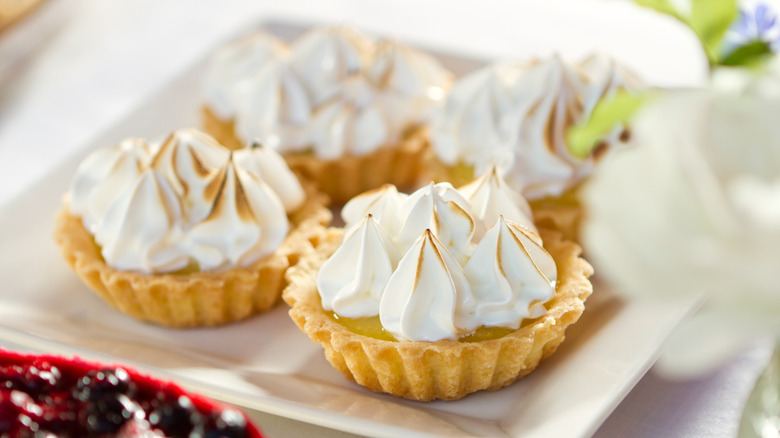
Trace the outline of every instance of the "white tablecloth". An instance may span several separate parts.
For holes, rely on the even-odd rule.
[[[415,1],[411,0],[271,1],[139,0],[116,2],[96,0],[52,0],[39,14],[49,14],[48,21],[33,28],[15,47],[7,47],[14,30],[0,36],[0,56],[16,56],[13,68],[0,73],[0,205],[22,194],[27,186],[96,135],[112,126],[187,67],[239,31],[264,22],[345,23],[378,35],[389,35],[423,46],[489,60],[559,52],[568,57],[578,57],[597,49],[610,52],[640,73],[650,84],[667,87],[700,85],[706,74],[705,61],[692,35],[675,21],[619,0],[532,1],[464,0]],[[723,437],[735,435],[742,404],[769,353],[769,346],[757,343],[713,374],[691,381],[673,381],[659,376],[652,369],[627,396],[595,435],[599,437]],[[346,434],[264,414],[255,413],[269,436],[342,436]]]

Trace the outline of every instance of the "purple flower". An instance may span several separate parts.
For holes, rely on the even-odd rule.
[[[777,14],[767,5],[763,3],[758,3],[752,11],[750,10],[741,9],[739,13],[739,17],[726,33],[722,47],[724,53],[729,53],[741,46],[758,41],[767,43],[774,53],[780,51],[780,25],[778,25]]]

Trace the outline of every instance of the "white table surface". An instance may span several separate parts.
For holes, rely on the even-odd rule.
[[[178,73],[242,29],[269,21],[344,23],[378,35],[389,35],[420,45],[488,60],[559,52],[568,57],[579,57],[595,50],[607,50],[640,73],[652,86],[683,87],[701,85],[706,75],[705,62],[691,34],[674,21],[620,0],[555,0],[541,1],[429,0],[255,1],[155,0],[111,1],[99,0],[54,0],[36,15],[50,14],[48,23],[27,26],[27,34],[16,38],[13,33],[25,31],[24,24],[0,35],[0,67],[14,55],[14,68],[0,72],[0,206],[22,193],[24,189],[89,140],[110,127],[159,90]],[[653,369],[635,387],[594,435],[598,437],[726,437],[735,435],[743,402],[770,353],[768,344],[756,343],[712,374],[693,380],[677,381],[663,377]],[[342,433],[261,413],[253,413],[269,437],[312,436],[348,436]],[[27,41],[7,48],[11,39]]]

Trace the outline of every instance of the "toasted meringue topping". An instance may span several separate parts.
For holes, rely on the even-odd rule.
[[[496,224],[500,216],[517,223],[531,232],[541,241],[538,235],[538,231],[532,220],[532,212],[528,203],[520,194],[509,187],[500,176],[495,166],[491,166],[486,172],[470,183],[457,189],[470,201],[475,217],[489,228]]]
[[[305,199],[305,193],[298,179],[289,168],[283,158],[273,148],[265,146],[260,143],[255,143],[249,148],[233,151],[233,161],[237,166],[257,175],[278,195],[287,213],[297,210],[303,203]]]
[[[344,27],[326,27],[312,30],[295,40],[288,50],[279,50],[274,42],[260,42],[239,44],[216,58],[212,67],[214,81],[227,81],[235,75],[237,84],[209,84],[207,88],[217,90],[213,94],[232,92],[229,97],[217,96],[207,102],[219,117],[230,112],[218,102],[232,100],[234,127],[237,137],[246,144],[257,139],[283,153],[291,153],[311,150],[320,158],[327,160],[347,155],[365,155],[385,145],[397,143],[408,130],[428,120],[434,106],[441,100],[452,81],[452,75],[432,56],[395,42],[382,42],[377,50],[373,41]],[[242,65],[236,59],[242,50],[252,53],[253,60]],[[251,66],[256,66],[256,72],[250,76],[242,73]]]
[[[108,209],[97,225],[94,241],[101,247],[101,253],[108,264],[122,270],[131,270],[148,273],[181,269],[188,264],[188,256],[182,245],[184,233],[181,227],[181,207],[176,195],[171,186],[162,175],[152,169],[147,169],[140,174],[129,187],[122,191]]]
[[[220,182],[215,181],[220,168],[224,167],[229,157],[229,152],[208,135],[194,129],[176,130],[170,135],[157,152],[152,161],[151,166],[165,177],[182,202],[184,216],[183,220],[192,225],[202,220],[208,215]]]
[[[321,159],[335,159],[346,154],[358,156],[367,154],[377,149],[391,139],[391,122],[384,112],[373,88],[362,75],[353,75],[352,77],[342,80],[339,91],[314,111],[311,126],[311,135],[315,154]]]
[[[481,325],[475,314],[476,305],[468,282],[459,264],[439,241],[431,230],[425,230],[401,260],[388,282],[381,298],[379,315],[382,326],[398,340],[425,341],[454,340],[473,331]]]
[[[318,285],[325,310],[333,310],[339,318],[361,318],[378,316],[368,310],[378,302],[378,312],[383,328],[398,340],[424,340],[459,339],[480,327],[518,328],[523,319],[536,317],[544,313],[544,304],[555,291],[556,268],[553,260],[543,247],[539,233],[520,224],[504,219],[504,212],[526,218],[527,202],[506,186],[493,171],[465,189],[478,204],[477,208],[448,183],[431,184],[406,197],[389,185],[353,198],[342,210],[346,232],[342,245],[323,265],[318,274]],[[485,234],[486,219],[494,214],[498,215]],[[403,256],[396,266],[399,253]]]
[[[566,133],[569,127],[584,117],[583,99],[590,93],[588,78],[578,66],[567,62],[556,55],[545,61],[534,64],[524,72],[521,83],[529,87],[533,86],[538,93],[533,99],[533,106],[521,115],[521,125],[518,146],[515,150],[516,161],[512,171],[506,174],[507,182],[517,188],[522,188],[523,194],[530,199],[536,199],[548,196],[558,196],[581,180],[584,176],[590,172],[592,163],[588,160],[582,160],[571,155],[566,144]]]
[[[346,234],[340,247],[322,266],[317,277],[317,286],[321,294],[323,309],[332,310],[342,317],[353,318],[376,316],[379,312],[379,306],[381,295],[400,258],[400,253],[391,239],[369,213],[350,233]]]
[[[378,43],[376,54],[367,72],[369,79],[379,88],[415,98],[428,99],[435,102],[443,99],[448,87],[453,79],[452,73],[445,69],[437,59],[426,53],[396,41],[384,40]]]
[[[371,64],[366,71],[366,75],[376,88],[382,91],[382,97],[395,132],[400,132],[407,127],[423,123],[428,121],[436,104],[443,100],[453,81],[453,74],[445,69],[437,59],[426,53],[395,41],[384,40],[378,43],[376,53]]]
[[[262,32],[257,32],[227,45],[219,50],[210,64],[204,79],[204,90],[205,98],[209,105],[216,115],[225,120],[229,120],[235,116],[237,109],[246,98],[248,92],[252,85],[253,77],[268,63],[286,56],[287,48],[284,43],[272,35]]]
[[[311,121],[312,105],[305,89],[299,78],[284,61],[269,62],[258,72],[243,104],[235,117],[235,132],[247,144],[256,139],[282,152],[290,152],[303,150],[311,144],[307,126]]]
[[[520,69],[516,64],[498,63],[474,72],[463,77],[456,82],[442,105],[433,114],[431,126],[431,145],[438,159],[448,165],[454,166],[460,161],[475,167],[475,173],[483,173],[490,165],[497,163],[502,167],[510,166],[513,160],[512,149],[517,140],[518,128],[517,114],[519,111],[516,84]]]
[[[313,29],[299,38],[292,44],[289,63],[292,69],[301,79],[307,91],[313,105],[317,106],[337,93],[340,87],[341,81],[361,71],[371,50],[372,42],[365,37],[345,27],[326,27]]]
[[[475,232],[476,223],[470,214],[470,206],[468,201],[448,183],[431,184],[408,196],[399,211],[403,224],[396,239],[400,249],[405,252],[427,228],[431,230],[437,237],[459,261],[463,261],[471,249],[471,239]]]
[[[474,167],[475,174],[484,173],[490,165],[495,164],[510,186],[532,200],[550,196],[559,196],[578,183],[592,171],[594,161],[592,157],[582,159],[575,157],[569,152],[566,142],[566,133],[572,125],[587,117],[601,98],[619,88],[632,88],[638,85],[631,75],[604,56],[587,59],[582,65],[563,60],[559,55],[554,56],[523,64],[496,64],[466,76],[454,85],[442,109],[434,115],[432,130],[432,147],[439,160],[452,167],[460,162]],[[608,144],[618,133],[604,139]]]
[[[341,216],[345,224],[345,228],[349,229],[367,215],[372,214],[374,218],[390,236],[396,236],[401,227],[401,221],[398,216],[398,212],[402,204],[409,196],[398,192],[396,186],[387,184],[379,188],[364,193],[353,198],[344,205],[341,211]]]
[[[227,266],[236,266],[248,264],[268,254],[281,244],[288,232],[288,223],[284,208],[276,194],[255,175],[236,167],[231,160],[220,173],[221,179],[220,188],[208,217],[193,226],[188,235],[192,256],[203,270],[212,270]]]
[[[465,272],[478,303],[476,311],[484,326],[518,329],[521,319],[538,317],[545,313],[544,303],[554,295],[557,276],[557,269],[552,258],[538,241],[538,237],[520,225],[506,220],[502,216],[493,228],[487,232],[464,267]]]
[[[151,159],[150,148],[144,139],[131,138],[122,141],[119,145],[101,149],[92,153],[80,164],[69,190],[69,210],[73,215],[80,216],[86,229],[94,233],[99,221],[104,215],[109,206],[126,187],[130,186],[148,164]]]
[[[213,270],[249,264],[274,251],[286,237],[289,226],[285,206],[293,211],[303,203],[304,193],[297,179],[276,152],[267,148],[257,147],[236,152],[236,157],[209,137],[195,130],[179,130],[170,135],[151,158],[146,143],[141,140],[127,140],[118,147],[107,148],[93,154],[80,167],[70,191],[68,205],[71,213],[81,217],[101,248],[107,264],[117,269],[138,271],[144,273],[160,273],[178,270],[195,261],[201,270]]]

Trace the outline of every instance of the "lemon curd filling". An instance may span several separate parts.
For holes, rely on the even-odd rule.
[[[478,342],[496,339],[503,337],[517,330],[504,327],[488,327],[482,326],[472,333],[462,337],[458,340],[461,342]]]
[[[381,323],[378,316],[359,318],[347,318],[341,317],[329,310],[328,316],[346,328],[354,333],[380,340],[393,341],[397,341],[394,337],[382,327]],[[459,339],[460,342],[478,342],[496,339],[503,337],[517,330],[503,327],[488,327],[482,326],[473,332],[464,336]],[[526,325],[534,320],[526,319],[522,322],[521,327]]]
[[[582,183],[580,183],[567,190],[559,196],[549,196],[535,200],[529,200],[529,203],[533,210],[550,206],[577,206],[580,204],[579,197],[579,193]]]
[[[192,259],[191,258],[186,266],[178,270],[165,273],[165,274],[174,275],[180,276],[189,275],[201,272],[199,265],[196,260]],[[96,253],[101,260],[105,263],[105,260],[102,255],[102,250],[99,244],[95,241],[94,236],[90,236],[92,243]]]
[[[456,187],[464,185],[474,180],[475,176],[475,170],[473,165],[460,161],[453,166],[445,166],[447,176],[446,180],[452,183]]]
[[[190,259],[188,265],[178,270],[170,272],[169,274],[176,275],[188,275],[197,273],[201,272],[199,265],[194,259]]]
[[[381,340],[392,341],[397,341],[394,337],[382,327],[378,316],[358,318],[346,318],[338,316],[334,311],[326,312],[330,317],[343,326],[354,333],[365,336]]]

